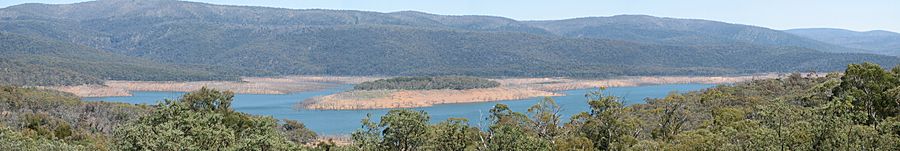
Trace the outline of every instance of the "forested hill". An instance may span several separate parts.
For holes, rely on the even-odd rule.
[[[393,13],[335,10],[304,10],[220,5],[166,0],[103,0],[80,3],[56,5],[40,4],[26,4],[0,9],[0,31],[46,40],[79,48],[71,50],[104,52],[105,56],[144,63],[124,63],[138,66],[118,66],[114,71],[148,70],[158,68],[177,71],[155,72],[158,76],[121,76],[117,73],[97,75],[93,73],[71,71],[100,79],[150,80],[173,80],[165,77],[188,75],[194,77],[175,80],[230,78],[234,75],[255,76],[302,74],[339,75],[399,75],[418,76],[443,75],[544,77],[549,76],[582,77],[599,77],[633,75],[715,75],[763,72],[830,71],[841,70],[847,63],[873,62],[887,66],[896,66],[899,58],[865,54],[834,54],[825,52],[853,52],[848,48],[828,44],[766,28],[699,20],[673,19],[644,16],[622,16],[554,21],[522,21],[490,16],[448,16],[406,11]],[[13,51],[2,55],[7,58],[25,51]],[[40,64],[49,68],[63,68],[56,64]],[[107,65],[91,67],[107,69]]]
[[[900,56],[900,33],[898,33],[887,31],[879,30],[860,32],[842,29],[824,28],[808,28],[806,29],[796,29],[786,30],[786,32],[821,41],[835,44],[851,48],[856,48],[869,50],[873,53],[887,55]]]
[[[545,21],[531,21],[527,23],[567,37],[602,38],[646,42],[680,45],[697,45],[720,44],[746,43],[759,45],[776,46],[803,47],[828,52],[865,52],[864,50],[844,47],[836,45],[805,38],[781,31],[761,27],[704,20],[665,18],[642,15],[620,15],[608,17],[591,17],[561,20]]]
[[[99,84],[104,80],[112,79],[125,80],[171,80],[175,81],[198,80],[237,80],[236,76],[217,75],[211,72],[201,71],[157,63],[144,59],[111,53],[87,47],[50,40],[35,38],[0,31],[0,72],[0,83],[16,85],[66,85],[89,84]]]

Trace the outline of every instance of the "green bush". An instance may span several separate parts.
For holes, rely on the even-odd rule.
[[[224,92],[204,88],[200,90],[192,92],[183,96],[181,100],[174,101],[168,100],[164,103],[160,104],[158,109],[152,114],[145,116],[118,129],[115,134],[115,140],[118,148],[124,150],[299,150],[300,146],[290,140],[277,129],[278,125],[277,120],[267,117],[254,116],[239,112],[235,112],[229,107],[234,93]],[[303,127],[292,127],[292,129],[298,129]]]

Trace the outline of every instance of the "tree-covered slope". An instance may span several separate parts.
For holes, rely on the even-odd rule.
[[[805,70],[828,71],[838,70],[849,61],[854,62],[868,60],[886,64],[895,64],[896,58],[872,55],[856,54],[829,54],[808,49],[788,47],[771,47],[741,44],[723,45],[681,46],[647,44],[623,41],[592,39],[574,39],[518,33],[498,33],[464,32],[452,30],[399,29],[391,27],[349,27],[347,28],[330,28],[308,32],[288,33],[277,39],[286,39],[285,45],[297,45],[292,47],[307,49],[298,54],[315,54],[308,58],[320,66],[325,74],[344,74],[363,75],[367,74],[436,75],[457,74],[491,76],[549,76],[596,77],[621,75],[712,74]]]
[[[354,75],[400,75],[417,76],[444,75],[540,77],[544,76],[595,77],[634,75],[706,75],[763,72],[810,71],[832,71],[841,69],[844,64],[870,61],[885,65],[893,65],[899,63],[896,57],[860,54],[834,54],[820,52],[834,47],[816,41],[764,28],[699,20],[665,19],[642,16],[619,16],[608,18],[594,18],[557,21],[525,22],[500,17],[482,16],[446,16],[415,12],[380,13],[374,12],[333,10],[301,10],[255,7],[213,5],[201,3],[161,0],[132,1],[126,0],[103,0],[64,5],[26,4],[0,9],[0,31],[85,46],[111,53],[170,65],[245,76],[287,75],[294,74]],[[607,30],[607,24],[626,35],[603,32],[581,36],[555,26],[571,26],[566,28]],[[134,80],[160,80],[141,77]]]
[[[619,15],[608,17],[592,17],[561,20],[539,21],[529,21],[528,24],[543,28],[556,34],[569,37],[612,39],[670,44],[684,44],[695,45],[718,44],[745,43],[758,45],[775,46],[800,47],[829,52],[864,52],[859,50],[821,42],[776,30],[761,27],[704,20],[665,18],[641,15]]]
[[[56,41],[29,37],[0,31],[0,73],[0,83],[16,85],[64,85],[87,84],[98,84],[105,80],[219,80],[236,80],[235,76],[218,75],[212,72],[191,69],[156,63],[144,59],[106,52],[92,48]]]
[[[900,56],[900,33],[896,33],[888,31],[882,31],[878,30],[874,31],[859,32],[841,29],[823,28],[811,28],[807,29],[796,29],[786,30],[786,32],[816,40],[852,48],[864,49],[876,54],[890,55],[895,56]]]

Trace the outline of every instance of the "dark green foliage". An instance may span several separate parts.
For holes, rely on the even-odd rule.
[[[761,80],[719,86],[701,91],[670,95],[664,98],[648,99],[646,104],[625,106],[615,97],[604,95],[601,90],[586,95],[590,110],[573,116],[569,122],[558,123],[557,107],[552,99],[544,99],[524,113],[514,112],[506,105],[498,104],[491,109],[483,131],[468,125],[466,119],[453,119],[435,124],[428,124],[429,117],[426,112],[407,110],[392,110],[377,122],[364,118],[362,129],[352,134],[353,146],[336,146],[329,142],[319,143],[316,150],[657,150],[900,150],[900,116],[896,113],[900,107],[886,102],[896,101],[899,69],[885,70],[876,64],[850,64],[843,75],[831,74],[825,77],[806,77],[798,73],[784,78]],[[125,150],[149,149],[154,150],[297,150],[302,148],[294,142],[307,143],[315,136],[295,121],[285,121],[283,125],[270,118],[253,116],[234,111],[229,107],[234,93],[203,89],[186,95],[179,101],[168,101],[155,108],[122,104],[81,102],[76,98],[64,93],[28,88],[0,87],[1,123],[11,125],[0,127],[0,138],[10,141],[0,141],[0,147],[24,150],[66,150],[119,148]],[[116,129],[115,140],[106,140],[112,129]],[[135,114],[152,113],[141,118]],[[104,142],[116,142],[112,146]]]
[[[363,119],[363,128],[352,134],[352,140],[356,143],[359,150],[393,150],[402,151],[419,150],[423,149],[428,141],[428,121],[430,117],[425,113],[421,111],[403,110],[392,110],[382,117],[379,123],[370,122],[369,118]]]
[[[309,144],[313,142],[317,138],[317,134],[311,130],[306,128],[304,124],[294,120],[289,120],[285,119],[283,124],[280,125],[279,130],[284,132],[286,137],[291,141],[300,144]],[[334,147],[333,142],[330,146]]]
[[[46,138],[50,138],[65,139],[70,136],[74,133],[68,123],[57,118],[50,117],[49,115],[39,113],[37,114],[24,114],[22,123],[25,129],[34,131],[37,136]]]
[[[489,119],[492,123],[488,129],[485,144],[487,150],[513,150],[517,151],[538,150],[547,150],[551,148],[549,141],[541,138],[537,132],[532,130],[531,123],[527,116],[521,113],[511,111],[506,105],[501,104],[497,104],[494,108],[490,110],[491,115]]]
[[[843,75],[831,74],[825,77],[810,77],[798,74],[778,79],[758,80],[730,85],[723,85],[705,90],[680,94],[673,93],[664,98],[648,99],[646,104],[625,106],[615,97],[604,95],[601,90],[586,95],[591,111],[572,116],[571,121],[556,126],[555,106],[552,99],[544,99],[529,109],[528,114],[511,111],[506,105],[498,104],[491,110],[486,131],[463,132],[467,127],[450,121],[430,126],[430,135],[444,141],[428,141],[422,149],[445,150],[895,150],[900,149],[900,117],[895,112],[900,106],[877,102],[887,100],[896,100],[897,92],[891,85],[898,81],[896,70],[887,71],[874,64],[851,64]],[[374,141],[357,141],[357,146],[366,146],[362,142],[383,142],[381,133],[366,133]],[[419,122],[406,122],[407,126],[418,127]],[[365,151],[373,148],[358,148]],[[380,146],[378,143],[369,146]]]
[[[113,148],[108,137],[112,135],[114,129],[118,128],[129,120],[136,118],[149,112],[150,108],[145,106],[138,106],[120,103],[92,102],[81,102],[79,98],[65,93],[47,90],[6,86],[0,86],[0,123],[5,123],[11,130],[21,134],[24,138],[15,141],[23,141],[20,147],[24,150],[52,146],[64,148],[73,147],[84,149],[101,149],[106,150]],[[29,145],[31,141],[39,143]]]
[[[572,121],[566,126],[575,128],[571,134],[585,138],[591,141],[595,149],[600,150],[622,150],[631,147],[636,141],[636,136],[633,132],[640,126],[638,121],[631,116],[627,115],[628,110],[616,97],[606,96],[601,93],[601,91],[596,91],[586,95],[590,108],[590,112],[583,112],[572,117]]]
[[[237,80],[235,75],[220,75],[200,69],[181,67],[157,63],[144,59],[111,53],[96,49],[58,41],[36,38],[5,32],[0,32],[0,84],[36,86],[53,85],[102,84],[103,80],[161,80],[176,81],[199,80]]]
[[[196,111],[213,111],[223,113],[228,113],[233,112],[230,106],[232,101],[233,101],[234,93],[229,91],[218,91],[204,87],[191,93],[186,94],[181,97],[180,101],[188,106],[189,109]]]
[[[705,20],[656,17],[643,15],[619,15],[607,17],[590,17],[560,20],[544,21],[529,21],[525,23],[542,28],[557,34],[569,37],[611,39],[675,45],[724,45],[739,43],[747,43],[757,45],[787,47],[800,47],[829,52],[837,52],[846,53],[863,51],[849,48],[805,38],[781,31],[760,27]]]
[[[501,83],[482,78],[470,77],[462,77],[451,76],[447,77],[401,77],[364,82],[353,86],[355,90],[389,90],[393,89],[414,90],[423,90],[446,89],[463,90],[467,89],[488,88],[497,87]]]
[[[805,29],[794,29],[786,30],[786,32],[800,36],[820,41],[843,46],[845,47],[865,50],[870,53],[896,56],[900,55],[900,53],[896,50],[900,50],[900,33],[891,32],[889,31],[877,30],[861,32],[853,31],[842,29],[820,28],[809,28]]]
[[[301,74],[336,75],[436,76],[444,75],[541,77],[599,77],[655,75],[716,75],[764,72],[837,71],[847,64],[869,61],[884,65],[900,64],[896,57],[861,54],[832,54],[823,52],[842,48],[764,28],[707,21],[660,18],[644,16],[623,16],[539,22],[526,22],[491,16],[445,16],[413,12],[382,13],[354,11],[320,10],[300,10],[212,5],[200,3],[158,0],[138,1],[111,0],[62,5],[29,4],[0,9],[0,31],[80,45],[111,53],[169,66],[162,71],[131,66],[86,66],[101,73],[81,72],[80,68],[48,63],[44,58],[40,65],[57,70],[67,69],[87,77],[57,76],[51,78],[64,79],[70,83],[97,83],[97,79],[158,80],[234,79],[238,76],[261,76]],[[45,74],[52,70],[24,71],[29,75]],[[26,75],[24,84],[40,85]],[[145,71],[153,74],[141,74],[132,71]],[[35,55],[20,58],[39,59]],[[64,62],[74,62],[80,59],[72,59]]]
[[[483,137],[480,130],[476,127],[469,126],[467,119],[451,118],[446,121],[430,126],[428,130],[428,141],[424,147],[423,145],[424,150],[450,150],[454,151],[477,150],[480,146],[479,140]]]
[[[45,85],[67,85],[90,84],[98,84],[102,83],[102,80],[91,76],[86,75],[73,71],[40,65],[9,61],[10,60],[0,60],[0,83],[7,85],[36,85],[40,86]]]
[[[529,131],[524,127],[513,125],[492,125],[488,133],[488,140],[486,145],[487,150],[503,150],[520,151],[543,150],[547,150],[551,149],[551,143],[547,140],[541,139],[535,134],[531,131]]]
[[[367,114],[367,117],[361,120],[361,129],[356,131],[351,134],[351,139],[353,140],[355,147],[354,149],[359,150],[377,150],[382,149],[380,145],[383,139],[382,136],[381,127],[376,123],[371,120],[372,118],[371,114]]]
[[[382,144],[383,149],[403,151],[416,150],[424,145],[427,139],[426,131],[427,132],[429,116],[425,113],[421,111],[403,110],[392,110],[382,117],[379,126],[384,128],[382,132],[383,138]]]
[[[867,114],[867,118],[864,122],[868,124],[877,124],[877,122],[886,118],[895,116],[900,114],[900,107],[897,106],[900,101],[900,79],[899,74],[885,70],[877,64],[865,63],[863,64],[853,64],[849,65],[843,77],[841,77],[841,84],[834,90],[834,94],[841,99],[848,99],[857,107],[856,110]]]
[[[278,130],[277,120],[267,117],[258,117],[239,112],[235,112],[229,107],[234,93],[224,92],[203,88],[185,95],[178,101],[167,100],[164,104],[160,104],[154,113],[140,118],[117,130],[115,134],[115,141],[119,149],[128,150],[299,150],[298,145],[293,143]]]
[[[540,138],[545,139],[552,139],[556,137],[561,133],[559,129],[560,124],[561,121],[559,112],[561,111],[561,107],[555,103],[553,99],[549,97],[544,97],[546,98],[540,100],[539,102],[528,109],[528,113],[532,119],[531,124],[531,129],[537,133]]]
[[[169,101],[156,107],[119,103],[97,102],[83,102],[71,94],[41,89],[0,86],[0,139],[0,148],[16,150],[111,150],[116,148],[125,150],[156,149],[190,150],[197,149],[221,149],[226,150],[239,149],[262,150],[299,150],[301,144],[310,143],[316,138],[316,134],[297,121],[286,120],[283,125],[271,118],[253,116],[234,111],[230,107],[233,93],[213,90],[204,88],[198,91],[187,94],[178,101]]]
[[[62,140],[44,138],[42,137],[31,137],[21,133],[21,131],[18,131],[1,124],[0,125],[0,148],[10,151],[23,151],[46,150],[89,150],[85,146],[74,144],[68,143]]]

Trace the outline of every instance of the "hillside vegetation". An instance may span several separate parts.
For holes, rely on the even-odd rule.
[[[144,59],[117,54],[69,43],[30,37],[6,32],[0,32],[0,69],[0,84],[37,86],[46,85],[68,85],[91,84],[102,84],[103,80],[143,80],[176,81],[207,80],[238,80],[236,75],[218,74],[200,69],[174,66],[158,63]]]
[[[896,57],[862,54],[836,54],[824,52],[857,52],[852,49],[821,42],[779,31],[760,27],[701,20],[662,18],[647,16],[619,16],[547,21],[519,21],[495,16],[448,16],[406,11],[393,13],[335,10],[299,10],[261,7],[227,6],[168,0],[103,0],[72,4],[26,4],[0,9],[0,31],[40,39],[45,39],[89,50],[73,49],[79,51],[103,51],[123,61],[137,60],[142,63],[114,66],[89,65],[99,73],[81,72],[74,67],[38,62],[49,68],[60,68],[85,75],[82,79],[161,80],[232,79],[236,76],[265,76],[307,74],[315,75],[400,76],[433,76],[450,75],[516,77],[568,77],[589,78],[623,76],[687,75],[715,75],[765,72],[830,71],[841,70],[845,64],[867,61],[883,65],[894,65],[900,63]],[[66,62],[85,61],[96,63],[87,58],[74,58]],[[21,55],[26,52],[15,51],[4,55]],[[38,42],[28,45],[46,45]],[[23,58],[36,59],[41,58],[28,56]]]
[[[83,102],[77,97],[65,93],[54,91],[6,86],[0,86],[0,138],[4,138],[0,142],[0,148],[26,150],[90,150],[108,148],[113,140],[109,138],[117,128],[126,123],[131,119],[142,116],[153,111],[152,107],[134,105],[122,103],[92,102]]]
[[[446,76],[448,77],[399,77],[387,79],[381,79],[373,81],[369,81],[354,85],[354,90],[396,90],[400,89],[405,90],[425,90],[448,89],[459,90],[483,88],[489,88],[498,87],[501,83],[482,78],[470,77]]]
[[[305,128],[304,124],[291,120],[276,120],[269,117],[254,116],[234,111],[229,107],[234,93],[213,90],[205,88],[185,95],[178,100],[168,100],[153,106],[103,102],[84,102],[69,94],[54,91],[4,86],[0,86],[0,141],[0,148],[7,150],[221,150],[242,150],[251,149],[274,150],[302,150],[302,144],[310,142],[317,137],[315,133]]]
[[[354,145],[342,148],[349,150],[689,150],[900,150],[900,108],[894,102],[900,89],[900,67],[887,71],[875,64],[853,64],[843,74],[831,74],[826,77],[803,77],[799,73],[783,79],[759,80],[731,85],[723,85],[705,90],[680,94],[671,94],[664,98],[649,99],[646,104],[624,106],[619,98],[605,95],[602,88],[586,95],[591,109],[563,120],[557,112],[562,109],[550,98],[543,99],[523,113],[510,110],[506,105],[496,104],[486,119],[471,119],[487,121],[484,131],[475,125],[469,125],[466,119],[452,119],[436,124],[428,124],[429,113],[411,110],[392,110],[378,120],[368,119],[362,120],[363,128],[353,134]]]
[[[865,52],[857,49],[853,49],[802,37],[784,32],[761,27],[704,20],[688,19],[665,18],[642,15],[620,15],[608,17],[592,17],[546,21],[530,21],[525,23],[545,29],[556,34],[569,37],[611,39],[679,45],[709,45],[743,43],[769,46],[800,47],[829,52]]]
[[[852,48],[864,49],[871,53],[896,56],[900,56],[900,33],[880,30],[860,32],[842,29],[820,28],[810,28],[808,29],[796,29],[786,30],[786,32],[812,39]]]
[[[0,118],[0,138],[11,141],[0,141],[0,148],[46,150],[50,149],[73,150],[232,150],[254,149],[269,150],[556,150],[863,150],[899,150],[900,144],[900,109],[895,103],[900,93],[900,68],[885,70],[877,64],[850,64],[843,74],[830,74],[825,77],[804,76],[797,74],[784,78],[763,80],[727,85],[686,93],[674,93],[662,98],[649,99],[646,104],[624,106],[618,97],[605,95],[603,88],[585,95],[589,110],[562,118],[558,111],[562,109],[550,98],[543,99],[524,112],[516,112],[502,104],[495,105],[484,119],[467,119],[453,118],[437,123],[430,123],[428,113],[406,109],[392,110],[378,120],[367,118],[361,121],[361,128],[350,136],[352,142],[344,146],[328,141],[309,143],[317,136],[295,121],[278,122],[268,117],[261,117],[233,111],[230,107],[233,93],[204,89],[184,95],[178,100],[170,100],[155,106],[140,106],[99,102],[86,103],[59,92],[3,86],[0,92],[0,105],[5,111]],[[469,120],[484,121],[482,125],[470,125]]]

